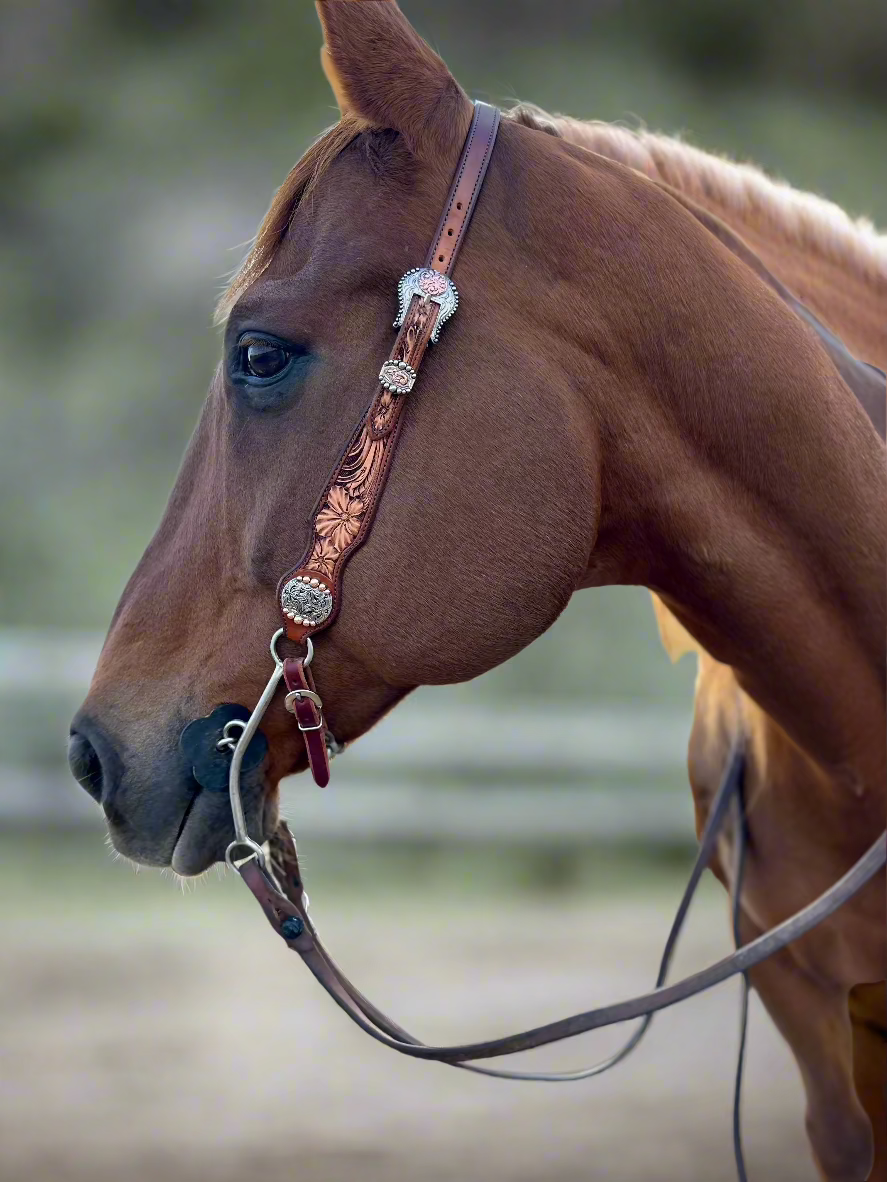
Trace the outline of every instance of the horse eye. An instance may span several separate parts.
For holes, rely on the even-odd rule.
[[[244,368],[249,375],[262,379],[271,378],[281,373],[286,367],[290,359],[290,353],[280,345],[270,342],[255,342],[248,345],[244,352]]]

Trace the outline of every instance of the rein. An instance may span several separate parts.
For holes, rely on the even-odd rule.
[[[277,593],[284,626],[271,641],[274,670],[249,720],[228,720],[215,750],[231,750],[228,786],[236,836],[224,855],[255,896],[274,930],[301,958],[332,999],[371,1037],[399,1053],[499,1078],[553,1082],[575,1081],[598,1075],[622,1060],[640,1042],[655,1013],[749,970],[813,929],[855,895],[887,862],[886,833],[837,883],[801,911],[711,966],[667,986],[666,979],[676,943],[703,871],[708,867],[731,806],[737,810],[736,861],[732,886],[734,935],[739,939],[738,917],[747,830],[742,791],[745,762],[744,738],[737,739],[702,836],[693,869],[664,949],[655,988],[651,992],[512,1035],[486,1041],[450,1046],[427,1046],[381,1012],[349,982],[323,946],[309,915],[294,839],[283,821],[269,842],[270,866],[262,847],[247,832],[240,792],[240,776],[244,758],[282,679],[288,691],[285,701],[303,736],[313,777],[323,787],[329,782],[329,761],[341,748],[325,726],[322,703],[310,671],[314,651],[311,637],[332,624],[341,608],[345,564],[368,536],[390,470],[407,396],[415,385],[422,359],[458,306],[460,298],[451,277],[495,146],[500,114],[493,106],[478,103],[438,230],[424,266],[408,272],[399,283],[398,335],[369,406],[355,430],[317,505],[308,546],[300,561],[281,578]],[[595,1029],[639,1018],[644,1021],[616,1054],[590,1068],[562,1073],[522,1072],[479,1066],[478,1061],[537,1048]],[[739,1091],[743,1069],[748,982],[744,981],[740,1053],[734,1105],[734,1143],[740,1180],[746,1179],[739,1136]],[[305,656],[283,659],[277,654],[277,641],[283,636],[306,646]]]

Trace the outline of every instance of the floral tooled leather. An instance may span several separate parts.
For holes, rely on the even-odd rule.
[[[388,459],[394,447],[405,398],[381,386],[355,438],[341,461],[323,498],[313,524],[313,537],[305,560],[281,582],[303,575],[324,578],[333,593],[333,611],[324,626],[333,618],[338,605],[338,585],[344,560],[360,542],[372,517],[387,474]],[[391,361],[404,361],[417,369],[433,333],[439,312],[437,303],[414,298],[391,355]],[[287,619],[286,628],[291,639],[300,640],[320,626]]]
[[[428,345],[437,339],[442,324],[454,314],[460,299],[450,277],[479,193],[496,139],[500,115],[493,107],[477,102],[474,117],[438,229],[424,267],[410,271],[400,281],[398,315],[394,325],[401,329],[387,362],[383,365],[375,398],[329,482],[313,522],[311,539],[303,561],[283,577],[278,588],[278,599],[289,583],[307,584],[312,590],[307,595],[296,586],[295,591],[303,616],[282,609],[287,635],[296,642],[333,622],[340,606],[342,572],[346,561],[368,534],[383,489],[397,440],[402,414]]]
[[[352,496],[344,485],[336,485],[331,489],[326,505],[317,516],[315,526],[318,541],[326,544],[325,549],[335,554],[344,550],[357,534],[365,509],[364,502],[356,495]]]

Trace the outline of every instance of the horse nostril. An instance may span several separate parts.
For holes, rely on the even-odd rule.
[[[103,780],[101,761],[94,747],[84,736],[76,732],[71,732],[68,743],[68,762],[73,775],[78,782],[97,802],[101,801]]]

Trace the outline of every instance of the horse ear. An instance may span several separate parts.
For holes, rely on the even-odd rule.
[[[416,33],[394,0],[316,0],[326,43],[322,56],[323,65],[341,110],[362,118],[377,127],[392,128],[403,135],[410,149],[418,155],[438,154],[447,159],[462,146],[471,121],[472,105],[443,62]]]
[[[331,88],[340,111],[343,116],[351,113],[351,106],[340,77],[327,47],[324,45],[321,49],[321,63],[323,71]]]

